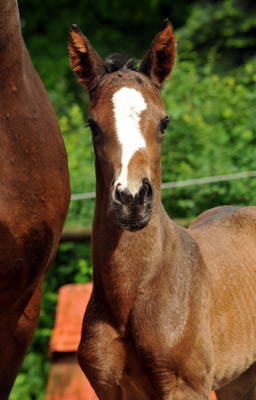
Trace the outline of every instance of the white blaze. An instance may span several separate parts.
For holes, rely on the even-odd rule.
[[[122,168],[121,173],[117,180],[123,187],[127,187],[128,167],[129,162],[136,151],[141,148],[147,147],[140,128],[140,120],[142,111],[146,109],[146,104],[142,95],[139,91],[132,88],[123,87],[115,93],[113,97],[114,113],[117,135],[122,147]]]

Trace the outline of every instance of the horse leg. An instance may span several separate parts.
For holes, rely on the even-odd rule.
[[[88,305],[84,319],[81,339],[77,354],[79,364],[84,373],[87,377],[100,400],[149,400],[152,398],[146,394],[150,386],[150,382],[143,375],[135,354],[134,344],[129,340],[123,337],[114,327],[111,321],[108,309],[95,301],[91,300]],[[139,388],[136,382],[139,380]]]
[[[0,318],[0,352],[1,356],[0,371],[0,400],[7,400],[15,380],[23,361],[34,334],[39,318],[40,308],[42,293],[43,277],[31,295],[25,295],[30,298],[23,300],[26,302],[26,306],[4,317]]]
[[[218,400],[256,400],[256,362],[253,365],[237,378],[226,385],[217,391],[216,392]]]
[[[91,325],[85,318],[83,331],[80,344],[78,348],[77,355],[78,362],[85,375],[86,375],[97,395],[100,400],[126,400],[120,384],[119,384],[122,380],[122,373],[124,368],[123,349],[118,339],[116,331],[107,323],[99,320]]]
[[[255,384],[250,391],[248,395],[248,399],[246,400],[256,400],[256,384]]]
[[[211,400],[211,394],[209,394],[209,396],[204,395],[193,392],[195,393],[190,392],[186,392],[178,393],[172,397],[170,397],[170,399],[177,400]]]

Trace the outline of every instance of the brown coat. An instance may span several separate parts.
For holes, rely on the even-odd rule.
[[[69,206],[70,190],[66,151],[54,112],[42,83],[32,64],[21,34],[17,1],[13,0],[0,0],[0,7],[0,186],[0,354],[0,400],[6,400],[31,340],[38,321],[43,277],[53,261]]]

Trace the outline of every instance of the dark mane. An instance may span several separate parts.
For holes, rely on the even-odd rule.
[[[128,58],[126,55],[120,54],[113,54],[109,56],[108,56],[104,63],[105,68],[108,73],[112,73],[121,70],[126,70],[124,69],[138,71],[138,60],[132,58]]]

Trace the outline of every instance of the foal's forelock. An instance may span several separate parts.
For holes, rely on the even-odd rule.
[[[123,87],[115,92],[112,98],[116,133],[122,150],[121,163],[121,171],[118,176],[115,177],[115,181],[114,188],[118,186],[122,190],[128,190],[133,196],[139,188],[131,182],[128,182],[128,167],[131,160],[136,153],[141,150],[146,148],[146,143],[141,128],[141,118],[142,112],[148,107],[141,92],[133,88]]]

